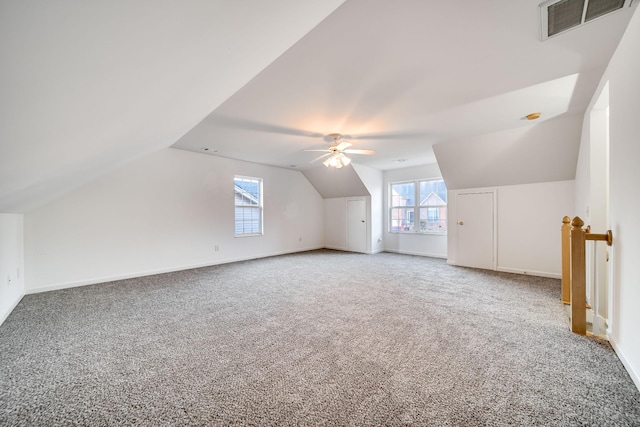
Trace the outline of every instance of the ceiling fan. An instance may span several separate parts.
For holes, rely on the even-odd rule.
[[[314,162],[328,156],[328,158],[322,163],[327,167],[341,168],[351,163],[351,159],[344,155],[346,154],[360,154],[371,155],[376,153],[376,150],[364,149],[352,149],[348,148],[353,145],[347,141],[337,142],[342,136],[339,134],[335,133],[328,135],[335,141],[326,149],[305,150],[303,151],[318,152],[327,152],[311,161]]]

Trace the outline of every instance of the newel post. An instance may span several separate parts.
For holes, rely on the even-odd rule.
[[[571,312],[571,328],[572,332],[586,336],[586,268],[585,245],[585,232],[582,228],[584,223],[579,217],[575,217],[572,222],[571,235],[571,274],[571,288],[570,292]]]
[[[562,250],[562,267],[561,290],[561,299],[563,304],[570,304],[571,292],[571,271],[570,244],[571,220],[568,216],[564,216],[562,220],[561,234]]]

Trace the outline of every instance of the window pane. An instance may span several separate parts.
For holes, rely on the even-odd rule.
[[[260,219],[261,213],[261,208],[243,207],[235,207],[235,234],[253,234],[261,232],[261,223]]]
[[[394,232],[439,233],[447,233],[447,189],[443,179],[436,180],[418,180],[411,182],[390,183],[389,208],[389,231]]]
[[[234,180],[235,188],[235,204],[239,205],[260,206],[260,180],[254,179],[236,177]]]
[[[445,232],[447,229],[446,214],[447,208],[444,206],[440,206],[436,207],[426,207],[420,208],[420,232]]]
[[[235,235],[252,234],[262,234],[262,199],[261,195],[262,187],[262,180],[258,178],[234,177],[235,215]]]
[[[414,208],[392,208],[390,212],[391,218],[391,231],[397,232],[406,231],[413,231],[414,223]]]
[[[404,183],[392,184],[391,189],[391,206],[415,206],[415,182],[410,182],[408,183]]]
[[[446,205],[447,199],[447,190],[443,180],[431,180],[427,181],[420,181],[420,206],[433,206]]]

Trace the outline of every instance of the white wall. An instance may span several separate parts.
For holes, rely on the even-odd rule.
[[[24,295],[24,273],[23,240],[23,214],[0,214],[0,324],[2,324]]]
[[[323,199],[300,172],[168,148],[154,153],[130,163],[109,175],[82,187],[74,192],[25,215],[24,220],[25,246],[25,285],[28,293],[130,277],[323,247]],[[233,178],[235,174],[262,178],[264,189],[264,236],[234,238]]]
[[[383,251],[384,247],[384,199],[384,176],[382,171],[360,165],[353,164],[353,167],[367,189],[370,195],[370,213],[371,217],[370,222],[371,231],[370,236],[370,243],[369,247],[371,253],[377,253]]]
[[[497,270],[502,271],[556,277],[561,277],[561,242],[560,233],[563,216],[571,216],[573,208],[574,181],[560,181],[556,182],[501,187],[497,188]]]
[[[637,163],[640,158],[640,122],[637,117],[640,105],[640,14],[637,9],[616,51],[613,56],[587,111],[584,124],[581,151],[589,153],[589,134],[584,130],[590,128],[589,117],[608,81],[610,114],[610,184],[609,215],[610,227],[613,232],[613,245],[610,250],[613,273],[613,293],[608,334],[611,343],[636,384],[640,389],[640,341],[637,334],[640,329],[640,311],[637,306],[640,299],[640,269],[637,264],[640,259],[640,228],[638,224],[640,216],[640,198],[637,193],[640,182],[640,168]],[[585,181],[589,179],[590,159],[581,160],[577,174],[580,182],[576,198],[584,202],[591,197],[584,191],[592,191]]]
[[[391,252],[445,258],[447,255],[447,235],[436,234],[402,233],[393,233],[389,231],[388,222],[389,211],[388,207],[389,201],[389,183],[409,180],[424,179],[441,178],[441,173],[436,163],[421,166],[384,171],[384,213],[383,217],[384,225],[384,250]],[[451,223],[449,220],[449,228]]]
[[[446,142],[434,145],[433,149],[444,178],[449,190],[514,185],[542,182],[551,182],[574,179],[579,149],[582,118],[580,115],[567,115],[537,122],[526,126],[487,134],[470,136],[459,140]]]
[[[497,255],[496,269],[502,271],[558,278],[561,276],[561,250],[560,229],[563,217],[572,213],[574,206],[574,181],[559,181],[553,182],[464,190],[450,190],[448,195],[449,219],[448,248],[448,262],[455,265],[457,248],[456,209],[456,194],[461,192],[490,191],[495,192],[496,202],[496,226],[494,242]]]
[[[347,250],[347,231],[346,198],[331,198],[329,199],[324,199],[324,204],[323,208],[324,212],[324,228],[325,232],[324,241],[324,246],[330,249],[343,250]]]
[[[332,198],[369,196],[369,192],[354,168],[349,166],[338,169],[324,167],[321,163],[318,167],[303,171],[304,175],[324,199]]]
[[[356,197],[330,198],[324,200],[324,228],[325,232],[324,247],[331,249],[348,251],[347,232],[347,202],[350,200],[366,200],[367,246],[366,253],[372,253],[371,238],[371,225],[372,221],[371,208],[371,197]]]
[[[21,213],[43,205],[99,176],[106,175],[125,162],[172,144],[261,72],[342,4],[344,0],[307,0],[185,1],[161,0],[133,2],[58,0],[0,1],[0,46],[2,94],[0,105],[0,212]]]

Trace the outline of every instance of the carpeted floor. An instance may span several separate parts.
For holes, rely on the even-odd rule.
[[[559,298],[560,281],[448,266],[444,260],[387,253],[368,255],[323,250],[237,263],[26,296],[0,328],[0,425],[52,426],[57,425],[421,425],[447,426],[504,425],[640,425],[640,394],[607,342],[571,334]]]

